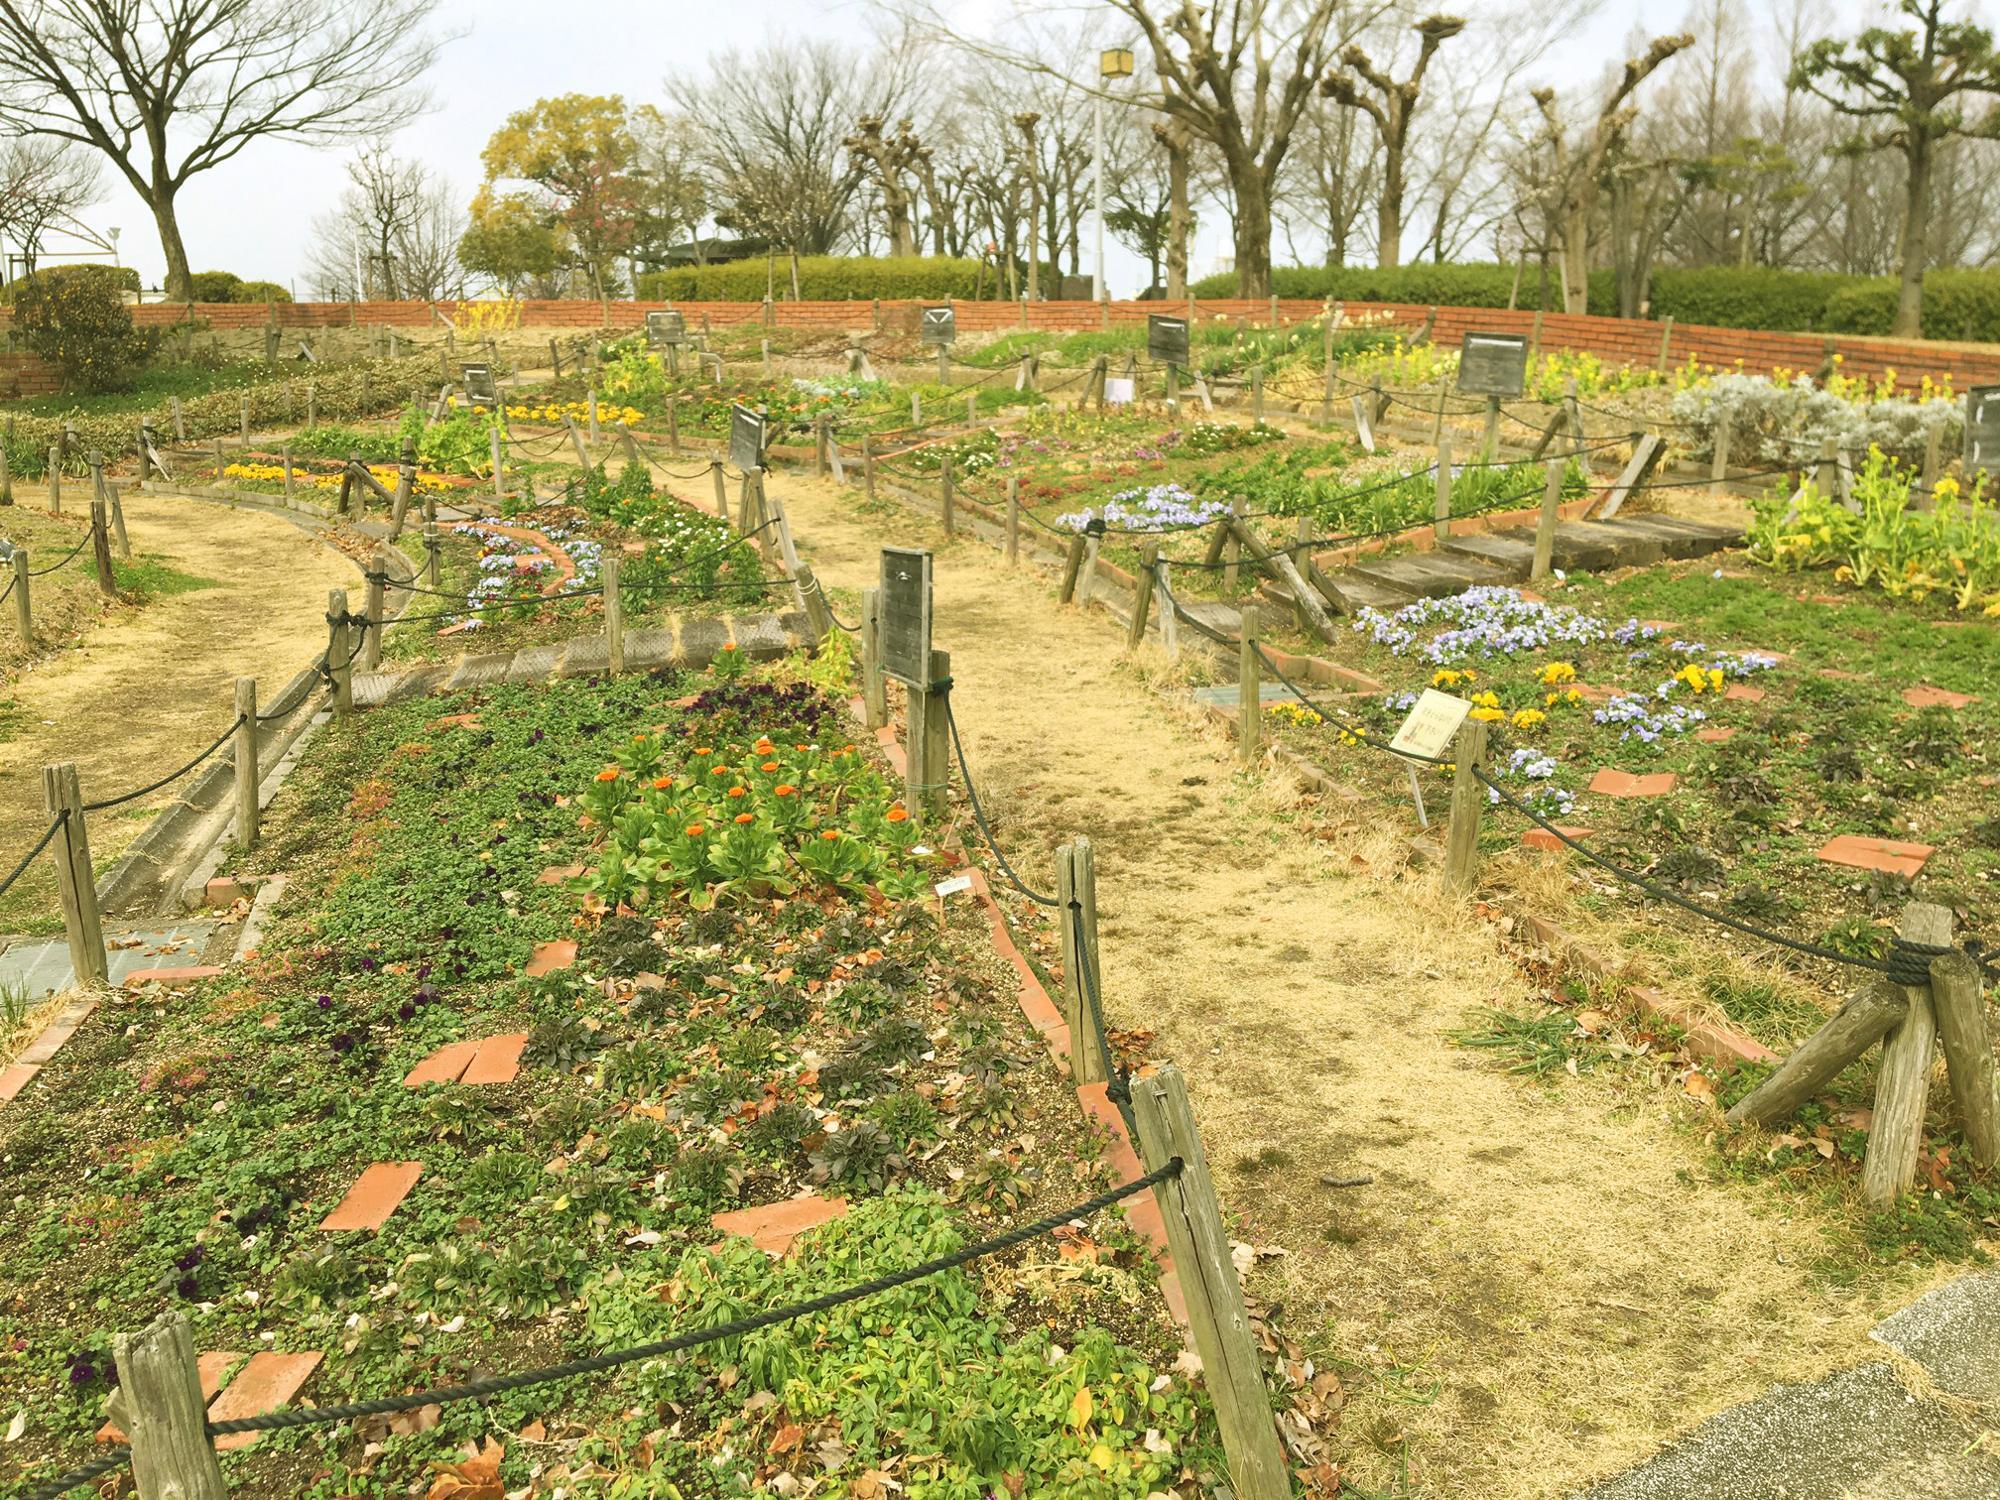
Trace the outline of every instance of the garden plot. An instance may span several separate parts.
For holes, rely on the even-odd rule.
[[[6,1405],[25,1417],[4,1458],[9,1480],[39,1477],[99,1450],[110,1331],[139,1326],[163,1305],[186,1309],[226,1402],[335,1401],[538,1365],[650,1339],[856,1282],[1101,1190],[1117,1174],[1014,1001],[1019,979],[993,953],[976,907],[918,898],[945,865],[918,840],[875,763],[848,745],[841,710],[806,681],[720,676],[639,678],[407,703],[329,725],[274,805],[258,865],[288,869],[291,889],[253,965],[173,996],[113,1000],[0,1119],[23,1207],[0,1230],[10,1292],[0,1316]],[[227,1461],[244,1493],[386,1494],[484,1472],[512,1493],[720,1495],[821,1486],[969,1496],[997,1489],[1124,1496],[1205,1491],[1222,1462],[1203,1399],[1180,1368],[1144,1241],[1108,1213],[1020,1251],[819,1317],[809,1338],[782,1327],[676,1360],[376,1421],[255,1441]],[[285,1383],[238,1397],[240,1355],[284,1361]]]
[[[1358,1492],[1556,1496],[1624,1467],[1708,1413],[1762,1393],[1772,1378],[1805,1378],[1864,1358],[1870,1307],[1890,1307],[1946,1272],[1856,1257],[1809,1215],[1775,1216],[1769,1195],[1711,1173],[1698,1101],[1657,1085],[1677,1045],[1640,1053],[1577,1043],[1578,1077],[1565,1070],[1567,1020],[1542,1084],[1476,1065],[1454,1041],[1486,1006],[1529,1009],[1552,981],[1524,974],[1487,926],[1429,898],[1429,876],[1409,872],[1399,824],[1367,803],[1326,813],[1237,779],[1229,747],[1163,715],[1154,694],[1124,671],[1102,620],[1050,608],[1046,590],[970,538],[943,544],[933,523],[817,481],[791,479],[784,495],[817,575],[848,590],[874,585],[882,543],[937,545],[937,640],[953,651],[954,703],[989,821],[1027,882],[1045,889],[1052,846],[1078,832],[1096,841],[1108,1022],[1128,1050],[1174,1060],[1188,1072],[1209,1153],[1243,1242],[1262,1248],[1250,1286],[1286,1308],[1286,1323],[1323,1369],[1337,1370],[1344,1402],[1328,1451]],[[1322,1179],[1374,1178],[1359,1188],[1329,1188]]]

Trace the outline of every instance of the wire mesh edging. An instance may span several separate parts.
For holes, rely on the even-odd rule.
[[[1184,1163],[1177,1155],[1158,1167],[1082,1202],[932,1260],[809,1299],[662,1340],[552,1366],[391,1397],[314,1408],[288,1408],[258,1416],[206,1422],[205,1434],[210,1437],[336,1424],[367,1416],[391,1414],[430,1405],[472,1400],[605,1371],[733,1339],[902,1287],[1027,1243],[1181,1175]],[[51,1500],[127,1462],[131,1456],[129,1445],[29,1492],[25,1500]]]

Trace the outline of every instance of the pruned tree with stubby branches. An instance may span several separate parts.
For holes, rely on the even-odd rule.
[[[385,135],[414,117],[427,101],[418,83],[435,61],[439,43],[427,27],[438,0],[0,0],[0,129],[73,141],[104,155],[154,215],[166,263],[165,290],[177,299],[190,295],[190,267],[176,208],[179,193],[193,177],[222,166],[257,140],[323,141]]]
[[[1382,176],[1377,202],[1378,239],[1377,264],[1385,268],[1401,264],[1406,151],[1424,76],[1442,43],[1465,30],[1464,19],[1437,13],[1416,23],[1413,28],[1419,39],[1418,55],[1407,76],[1399,80],[1375,63],[1363,46],[1352,42],[1340,52],[1341,67],[1323,78],[1321,92],[1344,106],[1361,110],[1373,120],[1383,147]]]
[[[1906,169],[1899,244],[1900,286],[1892,333],[1913,337],[1921,334],[1922,278],[1928,264],[1934,179],[1940,145],[1954,136],[2000,137],[2000,106],[1990,101],[1976,119],[1968,114],[1968,104],[2000,95],[2000,61],[1991,32],[1972,23],[1946,20],[1944,0],[1899,0],[1897,10],[1917,23],[1914,29],[1868,28],[1851,40],[1824,39],[1797,55],[1790,76],[1793,86],[1809,91],[1855,122],[1858,146],[1901,153]]]

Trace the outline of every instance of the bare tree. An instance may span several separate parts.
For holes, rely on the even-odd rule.
[[[1688,33],[1654,39],[1644,55],[1627,60],[1620,79],[1600,105],[1594,121],[1574,143],[1567,136],[1553,89],[1538,89],[1532,94],[1543,118],[1552,171],[1546,190],[1560,247],[1564,311],[1576,313],[1587,311],[1591,235],[1608,157],[1637,112],[1630,98],[1643,81],[1695,39]]]
[[[1400,264],[1405,184],[1405,155],[1425,73],[1443,42],[1465,31],[1464,19],[1437,13],[1417,22],[1413,28],[1419,39],[1418,54],[1407,76],[1399,81],[1377,65],[1359,42],[1349,43],[1340,53],[1341,69],[1329,73],[1320,83],[1322,93],[1345,106],[1365,112],[1374,122],[1382,143],[1382,173],[1378,199],[1377,266],[1392,267]]]
[[[25,271],[33,271],[45,238],[52,229],[71,227],[76,213],[101,199],[100,168],[95,158],[59,137],[16,138],[0,144],[0,242],[11,241],[19,250]],[[5,280],[5,262],[0,260],[0,282]]]
[[[865,168],[872,168],[874,181],[881,199],[892,257],[912,257],[918,253],[912,214],[913,196],[905,179],[916,167],[923,149],[909,119],[900,120],[893,135],[884,135],[885,118],[877,114],[864,115],[858,120],[856,133],[843,138],[842,145]]]
[[[440,44],[426,29],[438,0],[0,0],[0,94],[9,100],[0,127],[75,141],[107,156],[154,215],[166,261],[166,289],[178,298],[190,292],[189,263],[176,211],[177,195],[192,177],[228,162],[253,141],[275,138],[314,142],[384,134],[412,118],[425,104],[423,92],[408,83],[429,71]]]
[[[397,157],[384,142],[373,143],[347,165],[350,182],[334,209],[316,218],[307,270],[314,287],[337,296],[355,289],[362,298],[437,300],[455,296],[464,275],[455,252],[468,220],[455,189],[423,163]]]

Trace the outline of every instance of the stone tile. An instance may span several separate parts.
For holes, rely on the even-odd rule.
[[[1919,873],[1933,850],[1933,846],[1855,835],[1841,835],[1832,839],[1817,852],[1817,857],[1824,862],[1912,878]]]
[[[1723,695],[1725,700],[1753,703],[1761,702],[1766,696],[1765,690],[1740,683],[1733,683],[1727,687]]]
[[[537,944],[524,972],[529,977],[540,977],[573,966],[577,955],[577,944],[572,940],[555,940]]]
[[[1650,797],[1668,795],[1678,782],[1675,773],[1655,773],[1638,775],[1611,769],[1600,769],[1593,777],[1587,788],[1588,792],[1615,797]]]
[[[318,1226],[324,1231],[375,1230],[381,1227],[422,1175],[423,1167],[419,1162],[376,1163],[365,1169],[339,1205]]]
[[[516,653],[508,672],[508,681],[516,683],[533,683],[546,681],[554,676],[565,649],[564,642],[527,647]]]
[[[220,966],[206,965],[188,965],[184,966],[142,969],[135,970],[126,976],[123,982],[126,988],[136,988],[149,983],[184,984],[219,975],[225,971]]]
[[[781,1256],[787,1252],[798,1235],[811,1228],[844,1216],[849,1206],[844,1198],[823,1198],[810,1194],[760,1207],[714,1214],[712,1225],[721,1233],[748,1237],[755,1246],[774,1256]]]
[[[203,892],[203,901],[206,906],[226,908],[234,905],[237,901],[252,898],[254,894],[254,887],[232,877],[217,877],[206,882]]]
[[[476,1039],[451,1043],[439,1048],[420,1061],[405,1076],[403,1082],[406,1087],[419,1087],[427,1084],[457,1081],[478,1052],[481,1043]]]
[[[1731,727],[1712,727],[1699,728],[1695,733],[1696,740],[1707,743],[1721,743],[1727,741],[1739,733],[1738,729]]]
[[[1524,847],[1538,850],[1559,851],[1566,847],[1561,840],[1548,830],[1540,827],[1531,827],[1522,834],[1521,842]],[[1573,840],[1581,840],[1590,837],[1594,830],[1578,826],[1556,825],[1562,834]]]
[[[448,683],[449,690],[456,691],[483,686],[503,681],[512,662],[512,653],[488,653],[464,657],[457,664]]]
[[[567,644],[557,672],[564,677],[599,675],[609,671],[609,650],[607,640],[601,636],[578,637]]]
[[[675,641],[673,631],[667,627],[627,630],[625,641],[625,654],[628,667],[651,667],[665,665],[675,660]]]
[[[243,1353],[231,1351],[211,1351],[198,1354],[197,1359],[198,1380],[204,1404],[211,1402],[222,1387],[223,1377],[230,1369],[245,1359]],[[96,1437],[98,1441],[108,1443],[124,1443],[129,1441],[129,1436],[113,1422],[107,1421],[97,1430]]]
[[[0,1103],[14,1099],[41,1070],[39,1066],[15,1063],[0,1071]]]
[[[470,1085],[495,1085],[512,1082],[519,1073],[519,1058],[528,1038],[526,1032],[489,1037],[478,1043],[476,1053],[460,1078],[459,1082]]]
[[[1964,708],[1977,700],[1975,695],[1963,694],[1927,685],[1916,685],[1904,690],[1901,696],[1908,705],[1918,709],[1939,706],[1956,710]]]
[[[771,660],[787,655],[794,645],[777,618],[769,616],[733,617],[729,622],[734,643],[752,660]]]
[[[260,1416],[288,1404],[322,1361],[319,1352],[285,1353],[267,1351],[256,1354],[209,1407],[209,1420],[214,1421]],[[238,1433],[221,1436],[214,1442],[217,1451],[236,1451],[256,1443],[260,1433]]]
[[[680,649],[682,664],[692,669],[699,669],[708,666],[719,651],[729,644],[729,636],[723,622],[712,618],[689,618],[680,622]]]

